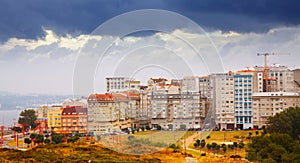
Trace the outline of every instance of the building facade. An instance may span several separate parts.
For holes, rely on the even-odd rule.
[[[62,123],[61,123],[62,121],[61,116],[62,118],[62,114],[63,108],[60,108],[60,109],[49,111],[47,115],[48,123],[48,127],[52,129],[52,131],[58,132],[61,131]]]
[[[88,130],[90,135],[99,135],[102,133],[109,132],[118,131],[125,128],[135,128],[139,127],[140,109],[141,108],[140,103],[140,98],[139,94],[137,94],[130,92],[125,92],[121,93],[116,93],[112,94],[108,93],[104,94],[93,94],[89,95],[88,100],[88,107],[89,119],[88,117],[89,126]]]
[[[109,77],[107,78],[106,79],[106,92],[113,93],[117,93],[126,91],[131,90],[138,90],[140,85],[140,81],[125,77]]]
[[[294,91],[295,89],[294,77],[294,73],[291,69],[290,71],[287,66],[283,66],[276,64],[274,64],[268,67],[268,78],[273,79],[275,79],[276,82],[272,81],[276,85],[274,89],[270,89],[272,90],[277,91],[287,91],[285,92]],[[253,68],[258,72],[263,72],[264,67],[260,66],[257,66]]]
[[[206,105],[206,98],[200,96],[197,90],[193,91],[181,91],[180,86],[176,85],[169,84],[161,83],[152,88],[148,95],[148,113],[151,120],[151,126],[155,128],[160,125],[163,129],[176,130],[183,130],[191,128],[200,128],[204,120],[205,115],[207,110]]]
[[[271,116],[277,115],[276,114],[286,110],[290,107],[293,107],[300,106],[300,97],[298,93],[294,92],[262,92],[260,93],[254,93],[253,96],[253,123],[254,127],[259,128],[260,128],[267,125],[267,119]]]
[[[73,106],[64,108],[63,109],[61,116],[61,120],[62,126],[61,133],[65,133],[66,134],[78,132],[78,133],[82,133],[86,134],[88,130],[88,115],[87,108],[83,108],[78,106]]]
[[[233,75],[230,71],[229,73],[225,73],[211,74],[209,77],[210,82],[209,86],[211,86],[209,95],[211,96],[210,100],[212,104],[214,113],[215,113],[215,118],[217,126],[220,129],[234,129],[235,116],[234,111],[234,79]]]
[[[253,80],[253,73],[256,71],[241,71],[243,72],[238,72],[234,77],[234,101],[235,119],[235,123],[237,128],[242,129],[247,129],[251,127],[252,129],[253,125],[253,117],[252,106]]]

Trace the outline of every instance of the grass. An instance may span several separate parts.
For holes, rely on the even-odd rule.
[[[210,143],[209,144],[213,143],[213,142],[218,144],[221,145],[225,142],[225,143],[232,142],[242,142],[245,144],[249,143],[250,140],[246,138],[249,136],[249,132],[253,133],[252,134],[252,136],[256,136],[256,131],[252,130],[247,130],[249,131],[213,131],[209,134],[210,138],[209,139],[205,138],[208,136],[203,136],[202,139],[205,139],[206,143]],[[218,150],[214,150],[213,153],[225,156],[237,155],[236,154],[241,156],[244,157],[246,156],[246,145],[244,148],[240,149],[231,149],[227,148],[226,152],[222,152],[224,151],[221,149],[217,151]],[[194,144],[196,140],[195,140],[187,146],[190,148],[195,149],[194,146]],[[203,148],[203,151],[207,151],[207,147]],[[199,139],[201,139],[199,134],[198,140]],[[198,150],[199,150],[199,148],[195,148]]]
[[[16,142],[13,140],[9,140],[6,144],[9,146],[16,146]],[[19,140],[18,143],[19,148],[20,147],[24,145],[24,142]]]
[[[249,132],[251,132],[253,137],[254,135],[255,137],[255,131],[212,131],[210,134],[210,136],[211,138],[205,141],[208,143],[217,142],[215,143],[228,142],[236,142],[243,141],[244,143],[248,143],[249,141],[249,139],[245,139],[249,136]],[[235,136],[237,136],[240,138],[235,138]]]
[[[179,152],[175,152],[170,149],[163,150],[155,153],[151,155],[128,155],[120,153],[115,152],[101,145],[92,145],[86,144],[82,145],[76,144],[60,144],[58,145],[53,144],[49,145],[42,145],[29,150],[24,152],[16,150],[8,149],[0,149],[0,155],[1,161],[6,162],[89,162],[87,161],[96,162],[185,162],[185,156]]]

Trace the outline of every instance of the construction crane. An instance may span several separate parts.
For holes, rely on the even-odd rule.
[[[268,68],[269,70],[267,63],[267,57],[271,55],[290,55],[287,53],[257,53],[257,56],[264,56],[264,68],[263,75],[264,79],[267,79],[268,77]]]
[[[258,53],[257,56],[264,56],[264,62],[263,79],[263,92],[268,92],[277,90],[276,89],[275,85],[276,85],[277,80],[272,78],[270,78],[268,77],[268,73],[269,69],[267,63],[267,57],[271,55],[288,55],[290,54],[282,53]]]

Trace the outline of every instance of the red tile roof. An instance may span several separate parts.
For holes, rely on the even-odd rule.
[[[69,107],[63,108],[62,115],[87,115],[87,108],[84,108],[76,106],[73,106]]]
[[[98,101],[96,102],[107,101],[105,102],[109,101],[124,100],[139,100],[140,98],[139,94],[137,94],[130,92],[121,92],[123,93],[119,93],[109,94],[110,93],[102,94],[92,94],[88,97],[88,101]]]

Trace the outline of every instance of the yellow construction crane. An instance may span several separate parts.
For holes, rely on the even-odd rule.
[[[268,68],[269,70],[267,63],[267,57],[270,55],[290,55],[287,53],[257,53],[257,56],[264,56],[264,70],[263,75],[264,79],[267,79],[268,77]]]

